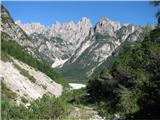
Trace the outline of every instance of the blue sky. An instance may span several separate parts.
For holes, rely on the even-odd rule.
[[[73,20],[75,22],[79,21],[82,17],[88,17],[93,25],[103,16],[105,16],[112,20],[121,22],[122,23],[131,23],[141,25],[150,24],[154,25],[156,23],[156,19],[154,16],[156,9],[147,1],[140,1],[142,2],[136,1],[122,1],[124,2],[112,1],[90,2],[85,1],[77,2],[71,1],[73,2],[52,2],[54,1],[43,2],[45,1],[37,2],[30,1],[26,2],[19,2],[13,1],[15,2],[7,1],[1,3],[9,10],[9,11],[14,20],[18,20],[18,19],[25,23],[38,22],[39,22],[44,25],[49,26],[55,22],[56,21],[63,23]]]

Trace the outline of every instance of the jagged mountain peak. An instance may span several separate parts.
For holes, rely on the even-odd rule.
[[[105,22],[110,21],[109,18],[105,17],[107,16],[102,16],[99,20],[98,22],[107,21]]]
[[[110,36],[114,36],[115,32],[121,28],[123,26],[118,22],[112,21],[108,18],[104,16],[104,17],[101,18],[97,23],[95,27],[95,31],[99,33],[104,34],[109,33]]]
[[[29,35],[33,33],[42,33],[47,30],[47,27],[38,22],[27,23],[23,23],[21,20],[17,20],[14,22],[18,25]]]
[[[82,19],[80,19],[77,23],[72,20],[69,21],[64,23],[59,23],[61,22],[57,21],[53,24],[52,24],[50,28],[53,29],[55,29],[55,26],[59,28],[63,28],[62,29],[64,28],[68,30],[83,29],[84,27],[88,28],[86,27],[92,27],[92,23],[90,22],[89,18],[85,17],[82,17]]]
[[[104,16],[102,17],[101,17],[97,23],[108,24],[113,24],[111,25],[116,24],[122,25],[119,23],[121,22],[115,21],[114,21],[105,16]]]
[[[90,21],[88,17],[83,17],[82,16],[81,21]]]
[[[83,18],[79,21],[84,25],[87,25],[92,26],[92,23],[91,23],[89,18],[85,17],[81,17]]]
[[[73,21],[72,20],[68,22],[62,23],[61,23],[58,21],[57,21],[50,26],[48,27],[37,22],[27,23],[23,23],[22,21],[18,20],[15,21],[15,23],[21,27],[26,33],[30,35],[30,34],[35,33],[33,32],[45,34],[44,32],[49,33],[49,31],[53,31],[57,32],[61,31],[61,32],[65,30],[63,29],[68,30],[77,31],[77,30],[82,32],[84,28],[84,31],[86,28],[88,32],[90,30],[88,30],[91,26],[92,28],[92,23],[90,21],[87,17],[82,17],[82,19],[76,23]],[[53,34],[50,36],[54,36]]]

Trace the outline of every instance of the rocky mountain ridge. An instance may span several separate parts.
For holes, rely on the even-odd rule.
[[[14,22],[18,25],[31,37],[34,42],[33,45],[34,43],[35,48],[37,48],[37,51],[43,54],[42,56],[45,56],[50,59],[53,63],[52,67],[56,67],[63,64],[64,62],[68,60],[69,57],[73,55],[75,51],[81,44],[89,33],[89,31],[92,26],[89,20],[90,19],[88,19],[84,17],[82,20],[77,23],[75,23],[72,21],[62,24],[58,22],[56,22],[49,27],[45,27],[39,23],[23,24],[21,23],[23,22],[18,21]]]
[[[9,13],[6,9],[2,7],[2,32],[9,34],[12,38],[27,49],[34,55],[42,58],[46,60],[52,67],[57,69],[63,74],[69,76],[79,76],[79,78],[83,78],[91,76],[95,69],[103,63],[112,53],[122,43],[127,40],[132,42],[136,41],[141,38],[141,33],[143,32],[143,28],[139,26],[130,24],[126,25],[121,24],[117,22],[112,21],[105,17],[103,17],[97,22],[95,26],[93,26],[88,18],[84,17],[79,22],[75,23],[72,21],[63,24],[56,22],[49,27],[44,26],[39,23],[24,24],[20,21],[16,21],[15,24]]]
[[[131,24],[127,25],[123,25],[117,22],[113,22],[111,21],[107,18],[103,17],[90,32],[89,37],[88,35],[81,45],[76,51],[74,55],[66,62],[60,70],[61,70],[64,76],[65,74],[68,78],[69,79],[76,79],[77,76],[80,79],[85,79],[91,76],[94,72],[102,63],[106,61],[109,56],[111,56],[115,49],[121,45],[124,41],[127,41],[134,42],[141,39],[142,38],[143,28],[142,28],[139,26],[133,25]]]

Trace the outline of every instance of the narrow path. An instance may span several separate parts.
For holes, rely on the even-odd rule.
[[[100,116],[99,116],[97,111],[93,110],[93,108],[84,106],[79,106],[81,107],[74,106],[74,110],[70,113],[69,117],[70,119],[83,120],[83,119],[88,120],[105,120],[105,118],[103,118]]]

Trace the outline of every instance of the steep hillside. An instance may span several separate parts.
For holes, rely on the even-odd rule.
[[[2,32],[1,35],[2,54],[3,53],[8,54],[13,57],[29,65],[30,66],[35,68],[39,70],[47,75],[58,82],[62,82],[59,76],[53,69],[54,68],[50,68],[52,67],[48,65],[48,63],[43,60],[39,59],[38,59],[33,56],[23,47],[19,45],[19,44],[12,40],[12,38],[6,34]]]
[[[15,99],[16,102],[19,106],[19,104],[24,102],[23,99],[27,99],[26,100],[25,102],[34,100],[42,97],[44,94],[53,95],[57,97],[61,95],[62,93],[62,85],[56,83],[50,78],[43,73],[39,71],[38,71],[31,67],[15,59],[8,56],[8,58],[3,58],[5,56],[3,56],[1,62],[0,60],[1,66],[1,75],[2,83],[5,84],[6,87],[15,93],[16,93],[17,97]],[[6,60],[7,59],[9,60]]]
[[[17,96],[17,98],[21,97],[25,98],[29,101],[31,101],[38,98],[43,96],[44,94],[48,94],[57,96],[61,95],[62,91],[62,85],[56,83],[54,80],[58,82],[58,83],[62,83],[59,81],[58,76],[52,69],[52,68],[45,63],[44,65],[43,61],[40,61],[32,56],[22,47],[10,38],[9,36],[2,32],[1,35],[2,40],[1,41],[2,48],[1,55],[2,53],[1,68],[1,78],[4,85],[18,95]]]
[[[159,65],[160,57],[160,30],[159,26],[150,32],[141,43],[130,43],[124,46],[120,51],[120,52],[114,61],[112,66],[110,70],[103,71],[94,79],[89,82],[87,89],[90,96],[90,100],[93,102],[97,102],[98,107],[97,108],[100,113],[105,116],[109,116],[113,117],[113,114],[117,114],[123,118],[127,117],[127,119],[160,119],[159,113],[160,107],[159,101],[160,97],[159,95],[160,91],[159,81],[160,83],[160,63]]]
[[[16,94],[16,96],[14,100],[19,103],[16,104],[24,104],[24,102],[31,101],[42,97],[44,94],[53,95],[57,97],[61,95],[62,91],[62,84],[66,82],[61,83],[62,81],[58,78],[60,78],[58,74],[49,66],[47,62],[46,62],[41,59],[37,59],[37,55],[35,55],[31,49],[33,48],[32,43],[30,38],[19,26],[15,24],[10,15],[8,11],[1,5],[2,21],[1,28],[2,26],[1,33],[1,53],[2,57],[1,64],[1,76],[2,82],[5,87],[6,88],[10,90]]]

